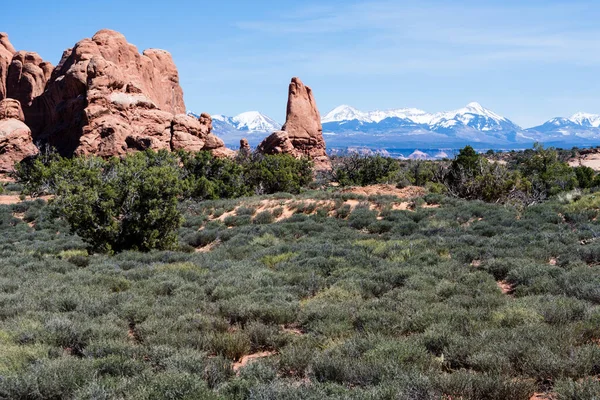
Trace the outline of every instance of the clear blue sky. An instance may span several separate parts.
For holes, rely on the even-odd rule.
[[[432,112],[459,108],[474,100],[527,128],[556,116],[568,116],[578,111],[600,113],[600,10],[597,0],[577,1],[506,0],[502,1],[380,1],[374,0],[270,1],[112,0],[92,2],[78,0],[30,1],[4,1],[0,8],[1,20],[0,31],[7,31],[16,49],[36,51],[56,65],[64,49],[104,28],[117,29],[141,50],[151,47],[166,49],[172,53],[179,70],[188,110],[233,115],[244,111],[259,110],[282,122],[285,113],[287,85],[291,76],[300,76],[314,91],[322,114],[341,104],[349,104],[363,110],[416,107]]]

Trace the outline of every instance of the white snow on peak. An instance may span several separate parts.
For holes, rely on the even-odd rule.
[[[377,123],[387,118],[393,118],[391,117],[406,119],[419,124],[426,123],[429,119],[429,114],[424,111],[414,108],[404,108],[388,110],[383,111],[379,110],[368,112],[363,112],[349,105],[342,105],[335,108],[324,116],[322,119],[322,123],[334,122],[340,122],[356,120],[365,123]]]
[[[592,127],[596,128],[600,127],[600,115],[581,112],[579,112],[567,119],[572,122],[579,125],[587,127]]]
[[[450,123],[453,121],[458,121],[466,125],[467,125],[477,116],[485,117],[497,123],[506,122],[507,119],[485,108],[476,102],[471,102],[465,107],[454,111],[442,112],[434,114],[430,123],[430,124],[435,125],[439,124],[443,126],[448,125],[454,125],[457,123]]]
[[[211,118],[214,120],[225,122],[227,122],[228,117],[225,116],[220,114],[215,114],[217,115],[211,115]]]
[[[483,117],[487,119],[492,123],[508,122],[507,119],[485,108],[476,102],[472,102],[465,107],[454,111],[440,112],[432,114],[416,108],[404,108],[379,111],[363,112],[353,107],[346,105],[338,106],[322,118],[322,123],[337,122],[345,122],[355,120],[364,123],[378,123],[387,118],[398,118],[405,119],[417,124],[428,125],[432,126],[436,125],[447,128],[457,125],[467,125],[474,119],[478,117]],[[487,129],[483,125],[481,129]],[[488,125],[487,130],[491,129]]]
[[[242,113],[230,119],[234,124],[238,130],[246,130],[250,132],[260,132],[275,131],[280,129],[281,127],[278,123],[269,117],[264,115],[257,111],[251,111]]]

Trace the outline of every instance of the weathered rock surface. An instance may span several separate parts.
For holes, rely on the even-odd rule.
[[[35,142],[48,143],[64,155],[87,154],[106,156],[122,155],[130,151],[144,150],[149,148],[175,150],[183,149],[191,151],[209,150],[218,156],[232,156],[236,153],[225,148],[223,141],[212,134],[212,120],[209,114],[202,114],[198,119],[184,114],[186,109],[177,69],[170,54],[163,50],[153,49],[145,50],[142,54],[119,33],[111,30],[101,30],[90,39],[85,39],[65,51],[59,64],[54,68],[35,53],[15,50],[4,33],[0,33],[0,99],[11,98],[17,100],[19,116],[15,116],[15,107],[6,105],[1,112],[8,113],[3,119],[24,122],[30,127]],[[18,124],[13,121],[10,125],[11,133]]]
[[[19,101],[12,99],[4,99],[0,101],[0,172],[10,172],[13,168],[15,163],[19,162],[28,157],[36,155],[38,151],[32,140],[31,131],[23,121],[23,113]]]
[[[37,53],[31,52],[19,51],[14,54],[8,69],[8,73],[6,79],[6,97],[19,100],[27,119],[28,110],[34,100],[44,92],[46,84],[50,77],[53,69],[52,64],[43,60]]]
[[[281,132],[275,132],[264,140],[258,147],[258,151],[267,154],[290,154],[296,157],[308,156],[314,161],[316,170],[331,170],[331,164],[326,152],[326,148],[322,133],[321,119],[312,90],[303,84],[299,78],[293,77],[289,87],[286,120]]]
[[[0,100],[6,98],[6,81],[8,73],[8,69],[11,62],[12,58],[16,51],[10,42],[6,33],[0,32]]]
[[[259,145],[257,149],[258,153],[269,154],[289,154],[295,157],[301,157],[302,155],[299,151],[294,148],[292,140],[290,138],[288,133],[284,131],[276,131],[262,141]]]
[[[203,114],[199,120],[184,114],[185,106],[177,69],[170,54],[164,50],[150,49],[140,54],[135,46],[128,43],[122,34],[109,30],[101,30],[91,38],[80,41],[71,49],[65,51],[59,64],[54,70],[43,94],[36,98],[32,107],[36,111],[30,115],[26,112],[26,120],[31,127],[35,138],[48,142],[63,154],[94,154],[100,156],[122,155],[131,151],[151,149],[187,150],[196,151],[206,149],[215,150],[225,146],[211,135],[211,120],[209,115]]]

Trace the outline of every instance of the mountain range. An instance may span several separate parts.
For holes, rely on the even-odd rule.
[[[528,147],[534,142],[539,141],[549,145],[563,147],[597,145],[600,140],[600,115],[584,113],[578,113],[568,118],[557,117],[539,126],[525,129],[508,119],[484,107],[478,103],[473,102],[462,108],[453,111],[430,113],[414,108],[405,108],[364,112],[347,105],[338,106],[322,117],[323,131],[328,147],[333,148],[361,147],[370,148],[454,148],[468,144],[478,148],[517,148]],[[251,145],[256,145],[269,133],[281,129],[281,125],[271,118],[254,110],[232,117],[220,115],[213,116],[214,132],[222,138],[227,145],[237,146],[241,137],[247,137]]]

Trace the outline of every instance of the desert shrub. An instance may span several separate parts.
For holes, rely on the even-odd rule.
[[[441,391],[449,396],[462,398],[470,400],[487,399],[494,400],[516,400],[529,398],[535,390],[534,385],[528,381],[521,381],[512,379],[506,377],[482,374],[474,374],[462,371],[441,376],[436,382]]]
[[[236,215],[239,216],[252,216],[256,213],[256,209],[253,207],[245,206],[241,206],[236,209]]]
[[[554,195],[560,192],[570,190],[578,185],[578,177],[573,169],[565,162],[560,159],[557,150],[553,148],[544,148],[543,144],[535,143],[533,151],[526,151],[516,160],[518,169],[528,178],[532,185],[532,190],[537,196],[542,198],[549,195]],[[585,172],[580,171],[580,174],[585,175]],[[585,180],[582,175],[582,180]]]
[[[353,154],[349,156],[337,158],[333,160],[334,167],[333,174],[334,180],[343,186],[352,185],[357,185],[364,186],[379,183],[395,183],[398,178],[397,174],[400,170],[397,160],[380,156],[361,156],[357,154]]]
[[[489,163],[486,158],[480,155],[470,146],[467,146],[461,150],[451,165],[445,176],[444,180],[448,194],[467,199],[478,199],[490,202],[502,200],[506,200],[510,192],[517,190],[528,191],[528,182],[524,180],[518,172],[511,171],[506,167],[497,163]]]
[[[307,158],[296,159],[290,155],[285,154],[277,155],[265,155],[255,154],[246,162],[245,169],[245,179],[253,185],[255,193],[260,194],[270,194],[282,192],[291,193],[299,193],[302,188],[308,186],[313,180],[313,162]]]
[[[236,162],[227,158],[222,158],[214,157],[208,150],[195,153],[190,153],[182,152],[178,153],[180,157],[183,168],[183,174],[189,185],[188,192],[190,196],[200,200],[211,200],[223,198],[235,198],[253,194],[253,188],[246,182],[243,171],[243,166]]]
[[[201,152],[193,154],[181,152],[180,155],[186,177],[190,188],[189,193],[193,198],[202,199],[234,198],[256,194],[269,194],[281,192],[297,193],[312,181],[312,162],[306,158],[297,159],[289,155],[265,155],[255,154],[233,160],[226,158],[216,158],[209,152]]]
[[[108,252],[135,249],[146,251],[157,248],[163,249],[175,247],[177,240],[176,231],[182,221],[181,215],[177,208],[177,200],[184,190],[176,157],[164,151],[157,152],[147,151],[134,154],[121,159],[113,159],[106,161],[93,157],[57,160],[52,162],[47,166],[37,159],[28,171],[34,178],[26,183],[32,192],[46,191],[57,195],[52,204],[57,213],[68,222],[72,230],[85,240],[95,251]]]
[[[245,332],[238,331],[232,333],[214,334],[211,340],[211,349],[217,354],[234,361],[238,361],[243,356],[249,353],[251,348],[251,340]]]
[[[597,400],[600,396],[600,381],[594,378],[587,378],[581,381],[576,381],[569,379],[563,379],[558,381],[555,386],[554,389],[558,397],[565,400]]]

